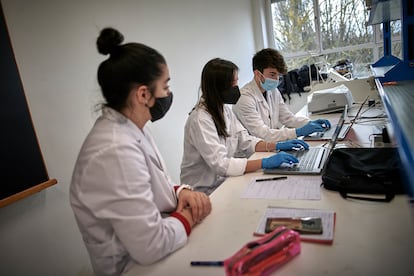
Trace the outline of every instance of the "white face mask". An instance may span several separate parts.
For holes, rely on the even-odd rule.
[[[271,78],[267,78],[260,72],[259,72],[265,79],[266,80],[262,83],[261,84],[262,88],[267,91],[276,89],[278,87],[279,83],[279,79],[276,80]]]

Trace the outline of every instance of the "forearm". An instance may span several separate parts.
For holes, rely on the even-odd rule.
[[[262,168],[262,159],[258,159],[254,160],[248,160],[246,166],[245,173],[253,172],[258,170]]]
[[[257,143],[255,149],[256,152],[271,152],[275,151],[276,145],[276,143],[264,141],[261,141]]]

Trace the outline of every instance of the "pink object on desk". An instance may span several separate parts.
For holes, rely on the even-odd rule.
[[[280,226],[273,231],[254,241],[248,243],[233,255],[224,261],[225,270],[227,276],[246,275],[269,275],[274,271],[300,253],[301,250],[300,237],[298,233],[292,230],[288,229],[284,226]]]

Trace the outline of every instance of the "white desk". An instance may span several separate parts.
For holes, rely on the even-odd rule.
[[[412,275],[414,268],[414,217],[412,213],[406,196],[397,196],[391,203],[379,203],[359,201],[345,200],[336,192],[326,190],[322,188],[321,200],[314,201],[304,200],[282,200],[244,199],[240,197],[252,177],[263,175],[260,171],[242,176],[228,178],[211,196],[213,208],[212,213],[199,225],[194,228],[186,246],[156,264],[147,267],[136,266],[126,275],[196,275],[200,276],[225,275],[224,267],[191,267],[189,261],[222,260],[230,256],[248,242],[255,239],[253,234],[267,206],[328,209],[336,211],[336,225],[334,243],[330,245],[302,242],[302,252],[274,273],[278,275],[369,275]],[[263,157],[269,153],[256,153],[252,158]]]
[[[221,260],[231,255],[249,241],[255,239],[252,234],[260,220],[266,207],[270,205],[275,206],[317,208],[336,210],[336,223],[335,236],[333,245],[326,245],[302,242],[302,253],[277,271],[278,275],[407,275],[411,275],[414,268],[414,229],[413,220],[405,196],[398,196],[390,203],[376,203],[345,200],[340,197],[339,193],[323,190],[321,201],[303,201],[248,199],[241,199],[240,196],[252,176],[260,175],[262,173],[254,173],[243,176],[230,178],[211,195],[213,210],[210,216],[194,229],[186,246],[158,263],[147,267],[136,266],[127,275],[225,275],[223,267],[190,267],[190,260]]]

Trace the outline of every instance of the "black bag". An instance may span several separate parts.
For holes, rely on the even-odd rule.
[[[297,70],[298,74],[298,85],[303,91],[305,86],[309,86],[311,83],[311,81],[320,80],[325,80],[327,79],[327,75],[328,74],[319,72],[319,68],[314,64],[309,64],[311,65],[304,65],[300,68]],[[311,72],[309,75],[309,70],[311,70]]]
[[[399,156],[396,148],[341,148],[333,151],[329,159],[322,176],[323,186],[327,189],[337,191],[345,198],[361,199],[364,200],[389,202],[394,198],[395,194],[404,194],[404,189],[399,167],[401,168]],[[364,195],[384,195],[383,199]],[[356,196],[347,195],[350,194],[360,194]]]
[[[299,70],[295,69],[290,71],[285,75],[281,75],[279,79],[280,79],[280,83],[278,87],[279,90],[285,102],[288,100],[284,97],[287,96],[290,102],[291,98],[290,94],[293,93],[299,93],[299,96],[301,96],[301,93],[304,92],[303,87],[298,86],[298,77],[299,79],[298,71]]]

